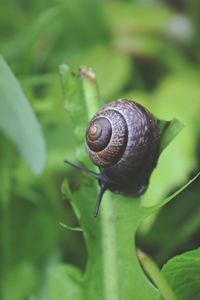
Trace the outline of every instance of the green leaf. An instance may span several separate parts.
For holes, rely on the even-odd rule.
[[[86,155],[85,147],[84,143],[85,135],[85,129],[87,125],[88,121],[94,114],[94,112],[98,106],[95,99],[99,97],[98,90],[96,84],[96,76],[90,68],[84,67],[79,68],[79,72],[77,74],[71,71],[69,65],[64,64],[59,67],[63,92],[65,103],[65,109],[67,113],[68,120],[71,125],[69,131],[70,136],[68,139],[69,143],[68,149],[71,147],[72,142],[76,144],[76,147],[73,147],[73,153],[74,157],[81,161],[82,163],[90,159]],[[89,100],[87,104],[87,99],[92,99],[92,102]],[[73,137],[71,142],[70,137],[72,137]]]
[[[70,201],[83,229],[85,239],[88,251],[88,259],[87,268],[83,279],[84,299],[138,299],[146,299],[147,294],[151,300],[157,299],[158,292],[150,283],[144,274],[139,264],[135,250],[134,240],[134,236],[137,228],[142,219],[148,214],[148,209],[143,208],[139,199],[132,199],[115,195],[109,192],[106,192],[98,219],[93,217],[93,213],[97,196],[96,185],[93,181],[89,187],[83,187],[72,195],[68,184],[65,180],[62,190]]]
[[[36,270],[32,264],[28,262],[24,262],[24,263],[17,265],[19,266],[14,267],[8,272],[6,272],[6,275],[3,280],[2,299],[6,300],[15,299],[15,300],[28,299],[33,292],[36,286],[37,282],[37,277]]]
[[[194,181],[200,176],[200,172],[198,172],[195,176],[183,185],[177,190],[172,194],[166,198],[161,202],[152,207],[153,209],[157,209],[160,208],[169,202],[179,194],[186,188]]]
[[[200,300],[200,289],[199,285],[200,271],[200,247],[198,249],[191,251],[185,253],[177,256],[169,260],[165,266],[163,267],[162,271],[169,284],[174,291],[176,295],[178,300],[186,300],[190,299],[195,300]]]
[[[173,121],[167,121],[159,120],[158,125],[159,126],[161,139],[160,144],[160,154],[167,146],[179,133],[184,127],[184,126],[179,120],[175,119],[171,120]]]
[[[193,238],[198,231],[200,227],[200,220],[199,216],[200,212],[200,209],[198,201],[198,195],[199,191],[198,182],[196,182],[192,186],[176,197],[175,201],[172,201],[162,209],[156,214],[154,222],[150,228],[148,227],[149,223],[144,225],[140,229],[140,240],[144,246],[144,249],[148,249],[148,245],[153,245],[154,249],[160,249],[153,255],[160,266],[176,253],[177,249],[181,251],[190,249]],[[146,227],[147,232],[144,231]],[[169,215],[170,217],[170,223],[169,220]]]
[[[83,292],[81,287],[82,275],[80,271],[76,268],[71,266],[63,265],[59,265],[57,266],[51,267],[49,271],[48,288],[48,299],[55,300],[63,300],[74,299],[79,300],[83,299],[82,296],[82,292]]]
[[[9,67],[0,55],[0,127],[4,132],[13,142],[16,146],[23,159],[27,162],[34,174],[39,175],[43,170],[46,158],[45,144],[41,129],[37,119],[36,118],[28,101],[21,88],[19,83],[13,74]]]
[[[70,69],[68,65],[64,64],[60,65],[59,69],[64,97],[65,103],[65,108],[70,119],[74,126],[74,132],[76,139],[82,143],[83,138],[84,134],[84,128],[79,125],[83,122],[86,122],[87,118],[87,113],[84,105],[85,104],[80,102],[80,99],[83,99],[83,97],[81,85],[81,81],[80,77],[74,74],[72,74]]]
[[[161,294],[164,295],[164,298],[170,300],[177,300],[176,297],[173,292],[165,278],[162,274],[159,268],[151,258],[151,257],[139,249],[138,248],[137,254],[138,252],[138,257],[145,271],[150,278],[155,284],[159,289]]]

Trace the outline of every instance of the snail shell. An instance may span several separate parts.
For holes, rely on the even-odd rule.
[[[148,185],[150,176],[157,163],[160,145],[160,140],[158,122],[152,114],[145,108],[141,105],[133,101],[120,99],[110,103],[97,112],[88,125],[86,133],[86,148],[93,163],[99,167],[102,177],[110,190],[127,195],[138,196],[143,193]]]

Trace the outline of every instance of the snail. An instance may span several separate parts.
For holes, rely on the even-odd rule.
[[[141,105],[131,100],[118,99],[108,104],[98,111],[89,123],[86,132],[86,148],[90,158],[95,165],[99,167],[100,173],[96,173],[84,167],[78,165],[67,160],[64,161],[72,166],[90,174],[98,180],[100,187],[100,191],[97,199],[97,203],[94,215],[96,217],[98,214],[101,202],[104,192],[108,189],[115,193],[119,193],[124,195],[138,197],[146,191],[148,185],[150,176],[153,170],[156,166],[159,154],[160,144],[160,135],[158,125],[158,120],[145,108]]]

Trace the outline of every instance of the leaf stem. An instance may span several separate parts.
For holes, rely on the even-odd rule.
[[[99,108],[99,98],[100,98],[98,89],[96,81],[96,76],[92,69],[84,66],[80,68],[80,75],[82,80],[82,84],[86,107],[88,112],[88,116],[89,120],[90,120]]]
[[[103,260],[103,265],[104,273],[103,280],[104,292],[103,290],[105,300],[118,300],[119,294],[117,293],[118,289],[118,279],[116,278],[117,270],[117,256],[115,251],[113,251],[113,247],[112,245],[116,243],[116,234],[114,225],[111,220],[113,215],[113,211],[111,198],[109,192],[106,192],[104,196],[104,207],[102,207],[100,213],[101,221],[102,237],[101,241],[102,247],[101,245]],[[88,112],[89,119],[91,119],[96,112],[99,108],[100,101],[100,97],[98,89],[96,82],[96,76],[94,72],[90,68],[86,67],[82,67],[80,70],[81,80],[82,78],[82,85],[86,108]]]
[[[102,229],[102,245],[103,257],[104,279],[103,277],[104,283],[104,300],[118,300],[120,296],[119,291],[119,282],[117,264],[117,248],[112,246],[117,244],[116,230],[113,217],[113,208],[110,193],[106,192],[104,199],[104,207],[102,207],[101,213],[102,223],[101,221]]]
[[[137,254],[138,252],[138,257],[143,267],[147,274],[150,278],[155,284],[158,288],[164,299],[169,300],[177,300],[176,296],[175,295],[164,276],[163,275],[158,267],[152,259],[145,253],[139,249],[138,248]]]

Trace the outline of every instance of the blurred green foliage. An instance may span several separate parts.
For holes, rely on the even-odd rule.
[[[173,143],[169,145],[160,158],[159,165],[159,173],[155,171],[152,178],[152,183],[145,197],[147,203],[154,203],[171,192],[184,182],[197,170],[199,165],[200,99],[200,69],[200,39],[199,30],[200,4],[198,0],[184,1],[113,1],[83,0],[71,1],[63,0],[57,1],[37,0],[31,1],[3,0],[1,4],[0,17],[0,52],[21,84],[25,94],[19,97],[10,78],[3,73],[4,61],[0,67],[0,112],[1,142],[0,151],[1,155],[0,168],[1,179],[0,192],[1,214],[1,278],[3,289],[3,300],[48,299],[50,280],[53,284],[57,279],[60,285],[65,285],[50,268],[59,268],[60,275],[66,271],[57,265],[61,262],[72,263],[82,269],[85,268],[87,254],[81,233],[71,232],[60,226],[59,222],[74,226],[79,226],[68,202],[61,194],[61,184],[66,174],[70,179],[72,190],[91,183],[88,178],[65,166],[63,160],[67,158],[91,165],[84,149],[84,127],[75,130],[74,121],[69,111],[65,112],[61,85],[58,73],[58,65],[68,63],[75,72],[80,65],[90,65],[97,75],[102,102],[108,102],[116,98],[132,98],[145,105],[159,118],[169,120],[175,117],[179,119],[185,124],[185,128]],[[161,266],[171,257],[184,251],[196,248],[200,245],[199,239],[200,225],[198,197],[200,189],[198,181],[155,215],[147,219],[138,230],[137,245],[153,256],[154,260]],[[31,170],[41,170],[46,156],[46,164],[40,176],[35,176]],[[9,92],[6,96],[2,88],[6,83],[9,87]],[[72,281],[77,271],[69,267]],[[24,140],[24,132],[29,130],[30,137]],[[15,131],[15,138],[10,134],[9,128]],[[58,299],[66,299],[66,295],[60,295]],[[78,298],[75,293],[68,298]],[[41,149],[38,153],[38,146],[41,142]],[[199,258],[199,250],[194,255]],[[20,127],[21,120],[26,123]]]

